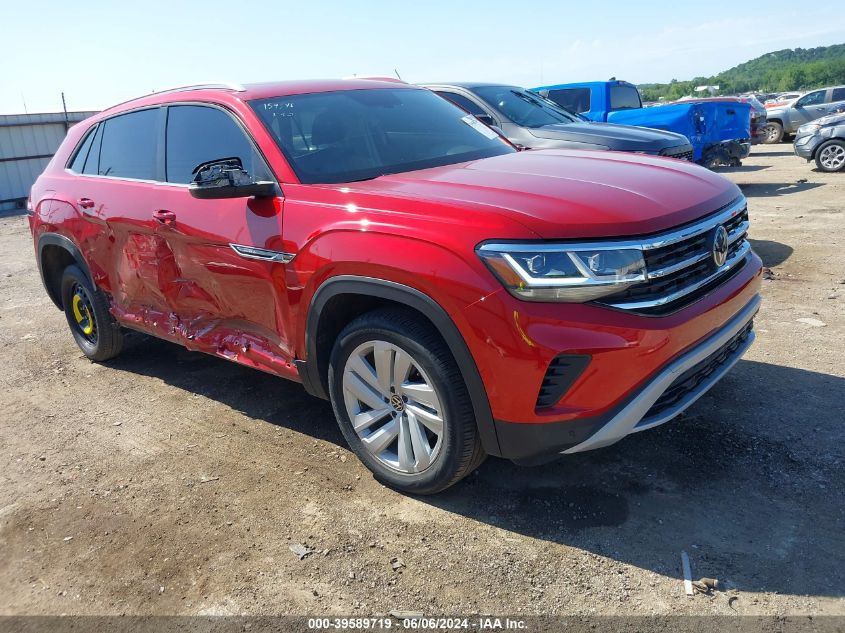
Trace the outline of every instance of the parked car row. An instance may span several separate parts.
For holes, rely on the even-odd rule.
[[[698,165],[652,154],[683,144],[677,135],[635,130],[628,138],[561,115],[557,106],[511,86],[433,86],[450,96],[445,100],[428,89],[396,82],[330,80],[238,85],[200,85],[153,94],[110,108],[73,127],[33,187],[27,208],[37,263],[47,295],[63,313],[81,351],[93,361],[104,362],[120,354],[125,327],[301,383],[309,393],[329,400],[347,444],[380,481],[403,491],[432,494],[458,482],[491,454],[527,464],[606,446],[676,418],[729,371],[754,341],[753,321],[760,304],[761,260],[750,250],[747,203],[737,185]],[[452,101],[461,93],[518,141],[545,143],[570,132],[591,146],[602,136],[649,149],[649,153],[547,149],[521,150]]]
[[[831,114],[845,110],[845,86],[837,86],[819,89],[809,92],[794,101],[785,102],[775,107],[769,108],[767,114],[767,122],[765,142],[771,144],[780,142],[785,136],[796,133],[799,127],[809,122]]]
[[[623,151],[693,160],[693,149],[687,138],[681,134],[649,128],[593,122],[529,91],[516,86],[481,83],[440,83],[422,85],[462,108],[486,124],[501,129],[507,139],[519,148],[539,149],[560,148]]]

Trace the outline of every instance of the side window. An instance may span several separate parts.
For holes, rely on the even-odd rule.
[[[241,158],[244,169],[257,180],[274,180],[262,157],[258,154],[240,126],[225,112],[217,108],[201,106],[169,106],[168,113],[166,139],[166,178],[167,182],[187,184],[193,180],[192,170],[198,165],[211,160],[235,157]]]
[[[610,88],[610,106],[611,110],[633,109],[637,109],[641,107],[641,103],[639,94],[636,88],[632,86],[620,85],[612,85]]]
[[[577,113],[588,112],[591,108],[591,92],[589,88],[574,88],[570,89],[549,90],[548,98],[570,112]]]
[[[97,175],[99,172],[99,159],[101,147],[104,128],[104,124],[100,123],[97,127],[95,134],[93,136],[93,141],[82,169],[82,173],[88,175]]]
[[[77,173],[83,173],[84,166],[96,133],[97,126],[94,126],[87,134],[75,155],[69,166],[71,170]]]
[[[840,88],[833,88],[831,102],[836,102],[845,101],[845,87]]]
[[[438,91],[437,94],[460,107],[473,115],[485,115],[486,113],[481,107],[468,98],[462,95],[450,92]]]
[[[157,124],[159,110],[155,108],[117,116],[105,121],[99,156],[98,175],[148,180],[156,180]]]
[[[819,90],[808,94],[803,97],[796,102],[796,107],[804,107],[806,106],[820,104],[824,102],[826,91],[824,90]]]

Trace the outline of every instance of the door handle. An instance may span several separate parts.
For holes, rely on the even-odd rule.
[[[176,215],[174,212],[163,209],[159,209],[154,211],[153,211],[152,215],[155,220],[164,225],[170,226],[175,224],[176,219]]]
[[[91,199],[86,197],[78,198],[78,205],[83,209],[91,209],[95,206],[95,202]]]

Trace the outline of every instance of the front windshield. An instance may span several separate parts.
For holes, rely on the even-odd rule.
[[[427,90],[408,88],[354,90],[292,95],[250,101],[251,105],[272,135],[302,184],[337,183],[371,179],[378,176],[452,164],[509,153],[517,151],[492,130],[456,106]]]
[[[527,91],[510,86],[483,86],[472,88],[474,93],[517,125],[530,128],[537,128],[554,124],[578,122],[580,119],[549,101]]]

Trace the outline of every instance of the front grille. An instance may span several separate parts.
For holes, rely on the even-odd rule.
[[[682,160],[686,160],[692,162],[694,157],[693,149],[688,145],[684,145],[676,147],[666,148],[660,151],[661,156],[669,157]]]
[[[657,400],[648,411],[639,425],[647,425],[650,420],[684,400],[690,393],[694,392],[703,381],[733,357],[738,349],[748,338],[753,328],[753,321],[749,321],[745,327],[711,355],[689,369],[676,379]]]
[[[671,313],[689,305],[733,277],[741,268],[750,250],[750,245],[747,240],[748,218],[747,206],[743,198],[703,220],[644,240],[641,245],[646,266],[646,280],[629,286],[623,291],[601,300],[602,304],[642,314],[658,316]],[[725,263],[717,268],[713,256],[713,241],[715,232],[720,225],[728,231],[728,250]]]

